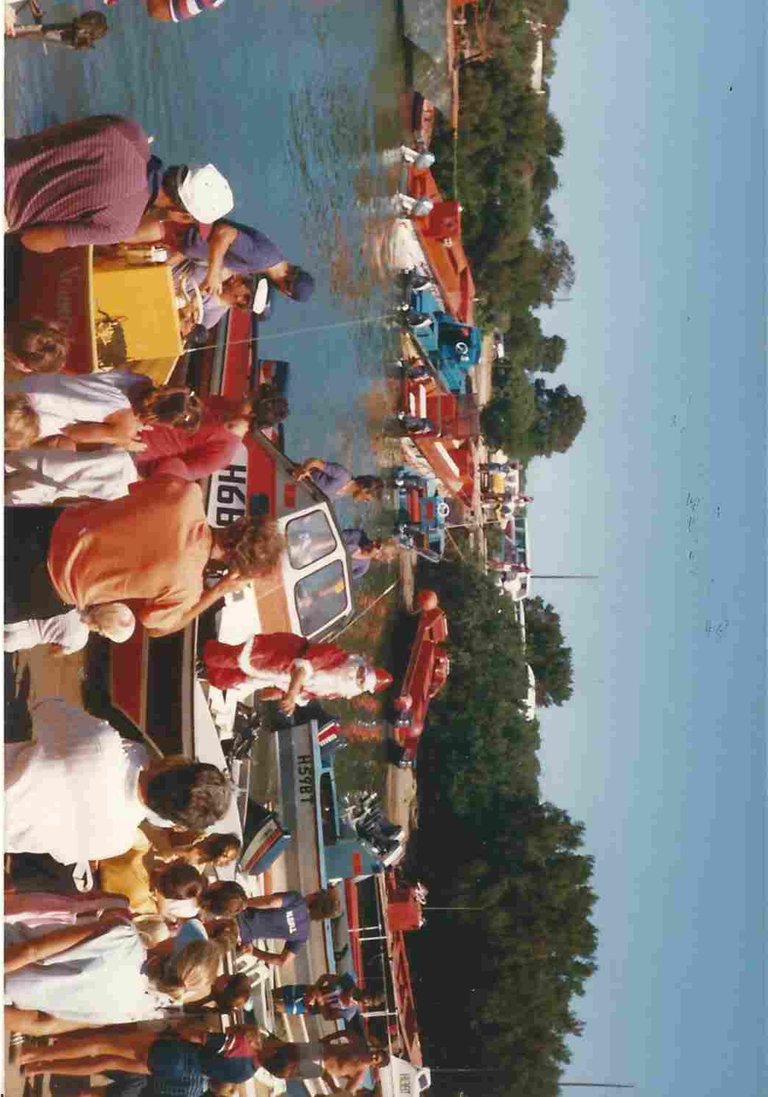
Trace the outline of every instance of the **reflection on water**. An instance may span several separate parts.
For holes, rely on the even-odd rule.
[[[123,0],[108,11],[109,35],[87,56],[51,50],[47,58],[31,43],[12,43],[6,54],[6,105],[9,133],[25,133],[54,122],[95,113],[120,113],[137,118],[156,139],[156,150],[168,163],[212,160],[230,177],[237,199],[236,218],[264,229],[288,255],[314,271],[318,288],[312,301],[301,307],[279,300],[272,321],[263,327],[264,354],[292,362],[291,413],[287,431],[289,452],[299,458],[314,453],[345,457],[363,472],[374,461],[360,402],[393,353],[392,332],[380,323],[341,328],[340,322],[382,316],[387,310],[391,289],[378,255],[390,212],[383,201],[394,188],[393,167],[379,154],[401,144],[399,108],[404,86],[404,60],[394,0],[375,3],[344,0],[318,5],[311,0],[238,0],[179,27],[148,21],[142,0]],[[61,8],[45,7],[48,19],[61,15]]]
[[[446,0],[403,0],[404,32],[413,46],[412,63],[413,85],[448,116],[451,108],[451,82],[450,71],[451,62],[448,46],[448,32],[450,16]]]

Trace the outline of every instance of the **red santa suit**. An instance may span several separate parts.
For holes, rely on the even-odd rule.
[[[303,667],[307,674],[305,684],[296,702],[300,705],[317,698],[350,698],[384,685],[383,676],[367,666],[364,659],[330,643],[308,643],[303,637],[290,633],[276,633],[255,637],[239,645],[229,645],[213,639],[205,643],[203,657],[209,683],[220,690],[236,688],[247,683],[257,691],[270,688],[288,692],[292,671]],[[361,667],[365,667],[365,682],[360,684],[358,673]]]

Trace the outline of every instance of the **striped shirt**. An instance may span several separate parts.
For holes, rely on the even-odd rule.
[[[138,124],[117,116],[98,116],[51,127],[29,136],[6,140],[5,211],[8,231],[13,232],[37,225],[64,225],[68,246],[117,243],[134,235],[150,199],[147,177],[147,164],[150,156],[147,136]]]
[[[171,16],[173,22],[178,22],[185,21],[192,18],[207,9],[211,9],[219,7],[224,3],[224,0],[169,0],[169,9]]]

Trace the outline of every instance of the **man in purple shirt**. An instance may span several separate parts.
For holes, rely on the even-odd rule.
[[[383,481],[378,477],[364,475],[355,477],[343,466],[337,463],[315,458],[309,458],[295,468],[294,476],[298,480],[310,479],[325,495],[332,497],[348,497],[357,502],[365,502],[381,498],[384,486]]]
[[[145,225],[167,220],[190,223],[196,219],[212,220],[232,210],[233,202],[230,185],[212,164],[201,167],[176,166],[165,169],[149,152],[149,140],[140,126],[125,118],[104,115],[55,126],[29,136],[6,140],[5,189],[5,232],[20,233],[22,244],[30,250],[46,253],[66,247],[115,243],[140,238]]]
[[[187,259],[208,268],[200,284],[202,293],[220,294],[222,285],[228,276],[234,274],[253,275],[264,274],[276,288],[294,300],[302,302],[310,298],[314,289],[314,280],[311,275],[295,264],[289,263],[283,254],[271,240],[257,229],[228,220],[223,219],[216,222],[206,238],[198,225],[192,226],[185,234],[177,249]]]
[[[399,545],[395,538],[391,537],[383,539],[371,540],[361,528],[347,528],[342,531],[342,539],[350,557],[352,580],[357,582],[367,573],[372,563],[392,563],[399,557]]]

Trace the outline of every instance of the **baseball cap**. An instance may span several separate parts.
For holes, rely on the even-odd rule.
[[[298,267],[291,282],[290,296],[295,300],[299,302],[305,302],[310,299],[314,291],[315,282],[313,277],[308,272]]]

